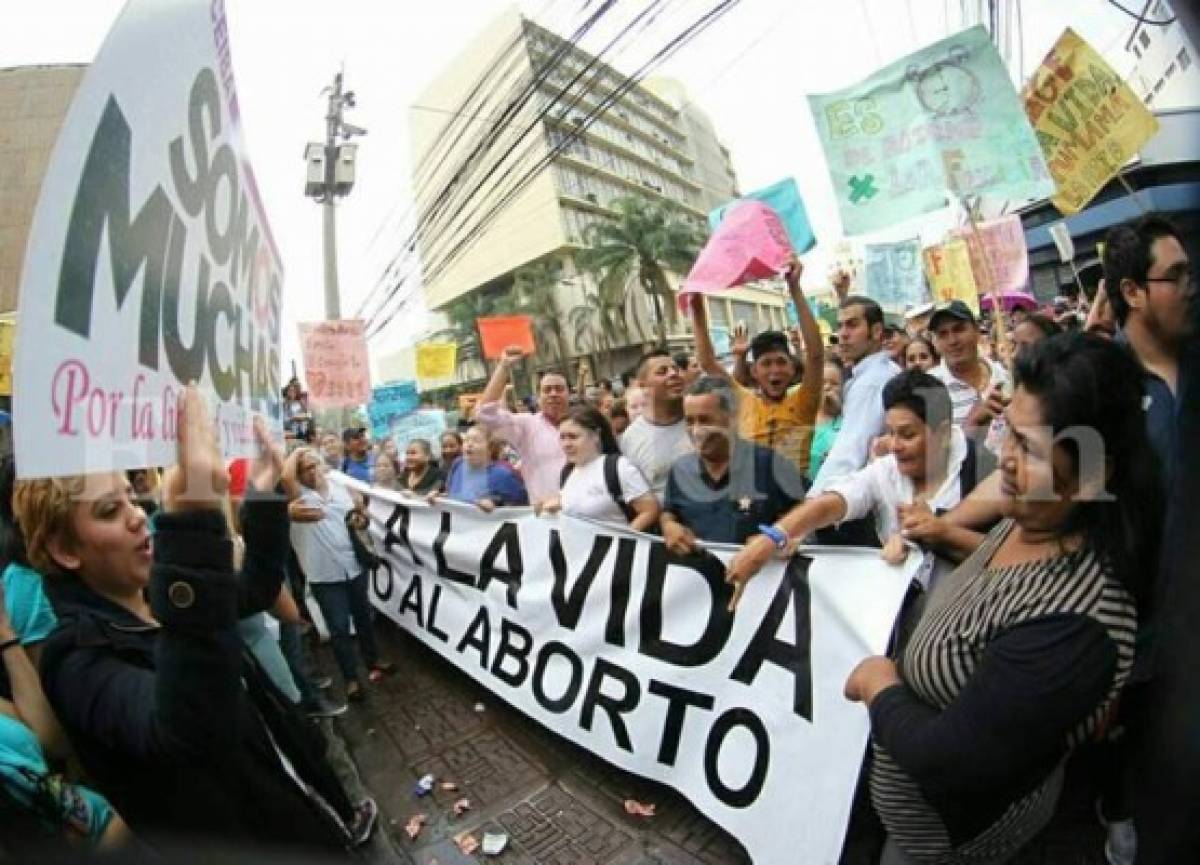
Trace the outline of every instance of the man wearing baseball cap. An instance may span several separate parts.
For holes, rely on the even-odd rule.
[[[364,483],[372,484],[372,474],[374,466],[374,456],[370,452],[365,427],[352,427],[344,430],[342,434],[344,453],[341,468],[342,472]]]
[[[946,385],[951,396],[953,424],[969,435],[979,432],[986,433],[992,422],[1003,411],[1003,396],[1009,385],[1009,377],[1003,366],[981,356],[979,350],[980,328],[974,313],[965,302],[956,299],[936,306],[930,319],[930,330],[943,360],[929,372]]]
[[[738,434],[745,440],[778,452],[792,463],[799,478],[807,474],[816,417],[821,402],[824,351],[819,328],[800,285],[802,263],[794,257],[784,275],[798,316],[804,346],[803,377],[799,387],[792,387],[798,363],[785,332],[767,331],[757,334],[750,344],[750,374],[756,389],[745,388],[728,374],[717,359],[710,335],[703,296],[696,294],[693,299],[693,318],[697,359],[706,374],[731,381],[738,404]],[[800,496],[804,490],[793,490],[793,495]]]

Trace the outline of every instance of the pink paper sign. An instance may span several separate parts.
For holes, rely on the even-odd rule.
[[[983,295],[994,290],[1003,295],[1021,291],[1027,285],[1029,274],[1027,249],[1020,217],[1014,213],[1000,219],[978,225],[978,238],[970,227],[958,229],[954,233],[966,241],[976,284]],[[984,248],[988,258],[984,259]]]
[[[343,320],[299,324],[303,360],[306,380],[308,384],[310,405],[316,408],[333,408],[359,406],[370,402],[371,392],[367,349],[363,320]]]
[[[701,252],[680,290],[678,300],[681,310],[686,312],[690,305],[690,295],[698,293],[716,293],[759,279],[773,277],[785,270],[793,254],[787,233],[775,211],[760,201],[746,201],[739,204],[726,215]]]

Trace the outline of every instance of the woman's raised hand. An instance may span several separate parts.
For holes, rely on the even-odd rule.
[[[194,384],[190,384],[179,396],[177,407],[178,451],[177,463],[166,471],[163,487],[163,501],[166,512],[175,512],[220,509],[229,487],[229,477],[217,438],[216,429],[210,418],[203,399]]]

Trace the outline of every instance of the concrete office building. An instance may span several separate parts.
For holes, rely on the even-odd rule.
[[[557,309],[564,319],[595,283],[575,267],[574,255],[583,245],[587,226],[615,215],[609,204],[616,198],[633,194],[670,203],[701,227],[709,210],[737,196],[737,184],[728,152],[720,143],[710,122],[675,81],[648,80],[627,90],[558,155],[551,157],[551,148],[564,142],[604,97],[629,83],[624,75],[581,50],[567,46],[561,38],[523,17],[513,8],[492,23],[429,86],[411,112],[417,208],[432,230],[419,241],[426,303],[433,311],[474,292],[506,292],[520,266],[557,255],[571,284],[562,286]],[[503,179],[508,163],[482,184],[478,195],[451,218],[452,205],[438,218],[435,193],[444,187],[451,173],[498,121],[505,126],[483,162],[490,165],[496,154],[513,147],[510,181]],[[784,325],[783,295],[776,289],[752,286],[710,302],[710,319],[716,327],[743,320],[754,330]],[[623,345],[611,349],[608,375],[621,371],[655,336],[653,306],[634,281],[627,309],[631,327]],[[451,261],[445,256],[484,211],[501,202],[512,178],[541,163],[544,167],[527,187],[497,210],[496,218]],[[522,110],[505,115],[505,106],[548,65],[553,65]],[[591,347],[577,344],[565,320],[571,356],[585,354]],[[482,377],[483,369],[462,369],[463,379]],[[675,328],[682,339],[688,322],[681,316]],[[548,366],[553,354],[543,351],[539,361]],[[469,179],[459,185],[469,188],[478,181]],[[676,286],[681,275],[668,275]]]
[[[19,283],[30,226],[46,168],[68,108],[86,70],[85,64],[23,67],[0,69],[0,224],[0,313],[12,313],[17,307]]]
[[[1136,60],[1128,79],[1131,88],[1154,110],[1200,107],[1200,67],[1195,47],[1188,38],[1181,23],[1176,20],[1165,26],[1137,22],[1125,46],[1125,50]],[[1149,22],[1174,20],[1175,15],[1169,0],[1156,0],[1143,15]]]

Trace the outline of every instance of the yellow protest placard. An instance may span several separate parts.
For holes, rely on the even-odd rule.
[[[1025,86],[1022,94],[1026,109],[1059,191],[1050,199],[1063,214],[1079,212],[1116,173],[1159,129],[1158,121],[1139,98],[1090,45],[1068,27]]]
[[[12,396],[12,366],[14,346],[15,322],[8,320],[0,320],[0,396]]]
[[[926,273],[935,304],[962,299],[978,316],[980,311],[977,285],[973,274],[969,249],[965,240],[959,236],[942,244],[924,249],[922,253]]]
[[[417,344],[416,371],[418,380],[425,381],[447,379],[453,377],[456,368],[457,348],[455,343],[431,343]]]

